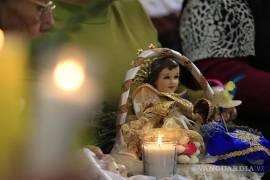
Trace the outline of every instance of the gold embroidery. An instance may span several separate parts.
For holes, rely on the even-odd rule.
[[[219,159],[217,160],[225,160],[231,158],[240,156],[247,155],[251,153],[261,151],[265,152],[269,157],[270,155],[270,150],[267,148],[260,145],[256,145],[251,147],[250,147],[246,149],[232,152],[224,155],[219,156],[215,156]]]
[[[153,113],[158,114],[165,117],[166,116],[167,116],[172,107],[174,103],[174,101],[164,101],[166,102],[159,103],[151,107],[147,108],[144,112],[145,113]]]
[[[260,138],[260,136],[256,135],[246,131],[241,130],[237,130],[234,132],[230,133],[230,135],[232,135],[234,137],[239,139],[244,142],[248,143],[253,146],[256,145],[261,145],[259,144]]]
[[[133,81],[135,83],[139,84],[143,83],[146,77],[148,77],[149,73],[149,68],[152,63],[156,60],[155,58],[151,59],[148,58],[148,59],[143,60],[143,62],[144,63],[140,64],[140,69],[137,73]]]
[[[148,46],[149,49],[153,49],[157,47],[152,43]]]
[[[193,104],[187,100],[179,97],[177,94],[170,93],[166,93],[162,92],[161,94],[165,95],[164,96],[168,97],[178,103],[179,107],[182,112],[186,112],[189,117],[191,117],[193,113]]]
[[[137,55],[140,55],[143,51],[143,49],[137,49]]]
[[[180,97],[180,95],[175,93],[170,93],[162,92],[160,93],[168,97],[169,97],[174,100],[177,99],[177,101]]]

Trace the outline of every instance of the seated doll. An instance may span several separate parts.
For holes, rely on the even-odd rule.
[[[132,102],[134,111],[136,116],[136,120],[132,120],[123,124],[121,128],[124,140],[127,145],[128,152],[134,154],[139,158],[141,155],[141,146],[143,133],[154,128],[177,128],[186,136],[181,136],[182,138],[178,139],[178,159],[180,163],[197,163],[200,152],[204,147],[203,140],[200,134],[197,131],[204,120],[207,119],[208,113],[195,113],[192,103],[182,97],[186,93],[176,93],[179,87],[180,69],[180,65],[175,59],[168,57],[161,57],[152,62],[148,70],[149,74],[143,84],[134,89],[132,96]],[[205,99],[201,99],[207,107],[205,109],[210,109],[209,101]]]
[[[139,161],[141,154],[141,146],[144,132],[156,128],[174,128],[182,133],[178,140],[178,144],[177,148],[179,153],[178,159],[182,162],[197,162],[196,158],[199,151],[204,150],[204,143],[201,136],[197,131],[203,134],[207,147],[207,152],[214,157],[224,164],[231,164],[244,163],[243,159],[251,155],[250,150],[254,150],[256,157],[249,161],[259,163],[262,159],[267,164],[269,153],[269,144],[267,140],[260,135],[244,136],[249,133],[243,133],[238,136],[230,127],[225,125],[224,120],[230,121],[237,116],[235,107],[241,103],[238,101],[228,101],[228,97],[225,102],[219,100],[219,94],[225,94],[218,92],[214,92],[197,68],[186,58],[180,54],[164,48],[157,48],[142,52],[134,62],[131,68],[127,73],[122,90],[121,98],[118,115],[117,132],[116,142],[111,153],[119,164],[125,164],[129,173],[134,174],[141,174],[143,170],[141,161]],[[179,63],[189,70],[202,89],[203,95],[206,99],[199,99],[194,105],[184,97],[185,93],[178,93],[180,70]],[[249,138],[245,137],[256,137],[257,145],[250,145],[246,153],[244,145]],[[232,163],[225,163],[223,158],[227,155],[235,155],[236,158],[227,157],[229,161],[235,159],[243,158],[242,160]],[[240,130],[239,126],[234,128]],[[229,93],[225,93],[227,98]],[[163,63],[168,65],[161,65]]]
[[[215,88],[215,97],[213,101],[217,109],[216,110],[217,113],[213,120],[208,122],[202,126],[201,131],[206,145],[207,153],[215,157],[215,164],[222,165],[246,165],[250,167],[252,171],[259,172],[264,172],[269,171],[270,165],[270,142],[260,133],[255,130],[248,127],[234,125],[232,122],[236,117],[236,111],[235,107],[241,104],[241,101],[237,100],[232,100],[233,97],[232,92],[235,91],[235,85],[232,80],[226,84],[225,88],[218,86],[220,87]]]

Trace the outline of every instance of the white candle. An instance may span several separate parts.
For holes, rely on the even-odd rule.
[[[143,155],[144,167],[144,171],[146,175],[154,176],[158,178],[168,177],[169,176],[173,175],[175,171],[176,159],[176,148],[175,143],[171,142],[162,142],[161,137],[160,135],[157,142],[144,142],[143,147]]]
[[[51,54],[52,58],[46,58],[45,68],[40,71],[39,81],[36,86],[36,106],[33,116],[35,120],[32,144],[31,144],[29,152],[30,168],[34,173],[41,174],[47,173],[48,174],[62,170],[71,160],[77,149],[75,146],[77,144],[76,140],[78,139],[82,126],[86,124],[84,120],[88,120],[95,109],[94,107],[98,100],[99,94],[99,87],[91,67],[89,63],[90,59],[79,50],[77,51],[75,47],[61,50],[55,54]]]

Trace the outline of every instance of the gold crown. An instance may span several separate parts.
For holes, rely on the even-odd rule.
[[[134,83],[139,84],[143,83],[146,78],[148,77],[149,73],[149,68],[151,65],[156,59],[154,57],[153,59],[147,58],[149,59],[144,59],[141,65],[140,64],[140,69],[137,73],[133,81]]]

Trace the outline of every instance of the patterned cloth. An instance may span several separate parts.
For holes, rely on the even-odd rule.
[[[258,172],[265,172],[269,171],[270,166],[270,142],[264,137],[254,130],[246,127],[237,127],[239,126],[228,127],[228,132],[224,127],[223,121],[219,121],[204,125],[202,128],[202,133],[207,147],[207,151],[211,156],[215,156],[218,160],[214,164],[223,165],[233,165],[244,164],[251,167],[253,171]]]
[[[254,28],[254,21],[247,4],[245,0],[189,0],[184,10],[180,23],[180,36],[183,50],[183,54],[193,61],[199,60],[201,59],[222,57],[226,58],[231,57],[243,57],[251,55],[255,55],[254,40],[255,31]]]

